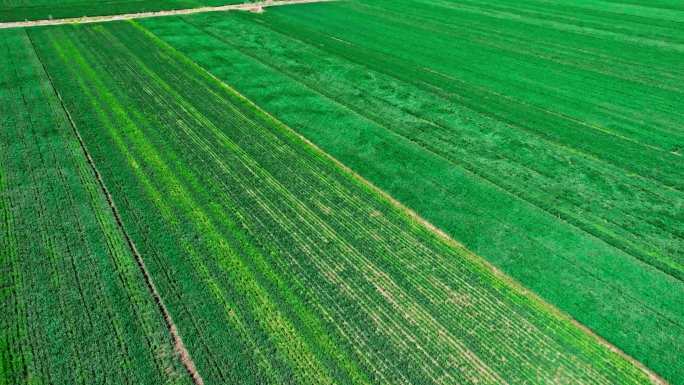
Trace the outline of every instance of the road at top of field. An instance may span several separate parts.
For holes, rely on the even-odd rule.
[[[47,19],[28,21],[6,22],[0,22],[0,29],[22,28],[71,24],[98,23],[115,21],[183,15],[187,15],[199,13],[220,12],[237,11],[262,12],[267,8],[281,6],[319,2],[334,1],[337,0],[266,0],[262,1],[258,1],[216,6],[204,6],[191,8],[168,10],[159,10],[144,12],[117,14],[109,14],[101,16],[86,16],[75,18],[51,19]]]
[[[540,383],[577,384],[650,384],[648,374],[573,324],[569,319],[493,270],[479,258],[455,243],[447,242],[304,141],[298,135],[146,30],[139,22],[117,22],[104,24],[52,27],[28,30],[115,202],[128,233],[135,242],[206,383],[318,384],[399,384],[403,383],[466,384]]]
[[[100,16],[173,10],[220,6],[250,2],[242,0],[155,0],[151,1],[145,0],[110,0],[106,1],[88,0],[61,0],[58,5],[54,0],[27,0],[9,1],[1,0],[0,5],[0,22],[16,22],[37,20],[75,18],[87,16]]]
[[[527,0],[513,7],[500,1],[484,6],[477,2],[348,1],[271,10],[263,14],[207,15],[142,21],[147,28],[369,180],[593,330],[676,383],[684,379],[681,357],[684,344],[684,285],[681,280],[684,231],[684,210],[681,124],[684,119],[684,63],[680,45],[683,38],[677,11],[664,8],[616,7],[587,2],[550,6]]]

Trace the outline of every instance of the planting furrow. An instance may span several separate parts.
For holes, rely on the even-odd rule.
[[[297,191],[301,191],[299,188]],[[188,150],[191,151],[190,147]],[[292,231],[294,230],[290,230],[288,231]],[[264,135],[260,136],[263,137],[263,136]],[[313,231],[313,230],[314,229],[310,230]]]

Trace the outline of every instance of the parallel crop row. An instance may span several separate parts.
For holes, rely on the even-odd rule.
[[[189,380],[174,352],[168,332],[128,248],[50,84],[25,32],[20,30],[0,32],[0,71],[3,75],[0,99],[0,384],[188,384]]]
[[[512,5],[508,2],[394,1],[346,2],[290,7],[256,15],[236,14],[225,17],[210,15],[143,21],[147,28],[368,179],[615,344],[672,379],[684,377],[679,346],[684,345],[684,221],[681,161],[684,77],[680,42],[684,34],[663,9],[642,7],[638,17],[630,7],[615,8],[611,4],[566,6],[529,0]]]
[[[30,31],[36,44],[123,216],[126,230],[132,236],[173,316],[205,383],[282,384],[521,384],[525,383],[642,384],[650,382],[643,372],[492,271],[469,252],[434,235],[296,136],[291,130],[258,109],[134,22],[45,29]]]

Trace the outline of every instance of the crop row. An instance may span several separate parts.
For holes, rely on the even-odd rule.
[[[640,370],[484,265],[479,258],[462,248],[437,237],[302,140],[298,136],[134,22],[43,29],[30,32],[111,193],[122,214],[126,230],[134,240],[172,314],[205,383],[366,383],[370,384],[529,383],[637,384],[649,382]]]

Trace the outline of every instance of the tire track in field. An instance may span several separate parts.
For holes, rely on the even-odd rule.
[[[211,7],[204,7],[176,10],[144,12],[103,16],[86,16],[78,18],[50,19],[46,19],[30,21],[12,22],[0,23],[0,29],[60,25],[69,24],[94,23],[157,17],[177,15],[185,15],[198,13],[236,11],[262,12],[264,8],[269,7],[311,3],[336,1],[334,0],[264,0],[252,3],[235,4]]]
[[[36,57],[39,59],[47,78],[64,111],[69,123],[89,166],[92,170],[99,186],[102,191],[111,210],[117,225],[124,237],[144,278],[147,287],[159,309],[173,341],[174,349],[183,365],[186,369],[192,380],[195,385],[204,385],[204,381],[198,371],[194,362],[181,337],[175,324],[154,283],[142,257],[132,239],[126,231],[120,214],[107,187],[88,150],[82,137],[79,132],[71,115],[64,104],[62,97],[55,87],[52,79],[38,53],[31,37],[27,34],[32,47],[36,53]]]

